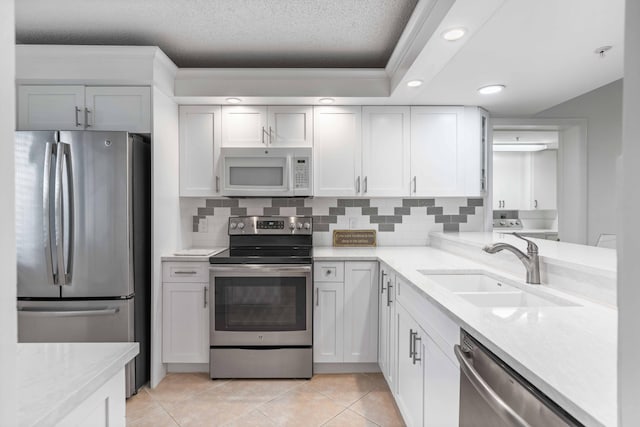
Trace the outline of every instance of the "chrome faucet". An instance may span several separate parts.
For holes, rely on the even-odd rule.
[[[507,250],[515,254],[525,266],[526,270],[526,283],[531,284],[540,284],[540,274],[538,252],[538,246],[531,241],[514,232],[512,235],[527,242],[527,255],[511,244],[500,242],[485,246],[482,250],[492,255],[503,250]]]

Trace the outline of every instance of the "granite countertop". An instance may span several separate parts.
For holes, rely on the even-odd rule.
[[[17,350],[18,408],[18,426],[52,426],[61,420],[110,379],[139,353],[139,343],[20,343]]]
[[[386,264],[442,309],[445,313],[538,388],[585,425],[600,425],[613,426],[617,424],[617,310],[558,291],[548,286],[539,286],[537,290],[569,300],[580,305],[568,307],[502,308],[476,307],[417,271],[428,270],[432,273],[470,273],[485,272],[504,277],[526,287],[521,278],[436,248],[417,247],[341,248],[315,247],[313,260],[378,260]],[[592,267],[606,271],[614,268],[615,255],[601,254],[602,248],[585,247],[549,241],[542,253],[560,257],[557,262],[576,264],[593,263]],[[480,247],[497,238],[492,233],[453,233],[462,235],[449,238],[465,239]]]

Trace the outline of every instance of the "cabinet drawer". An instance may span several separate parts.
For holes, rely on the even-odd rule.
[[[201,262],[163,262],[163,282],[196,282],[205,283],[209,282],[209,264],[206,260]]]
[[[325,282],[344,282],[344,262],[317,262],[314,266],[314,281]]]

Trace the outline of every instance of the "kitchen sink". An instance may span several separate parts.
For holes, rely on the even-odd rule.
[[[544,298],[534,294],[522,291],[515,292],[498,292],[456,293],[462,298],[479,307],[551,307],[556,306],[560,307],[575,306],[579,305],[570,301],[555,297],[551,298]]]
[[[481,274],[435,274],[431,273],[427,270],[417,270],[421,273],[440,285],[455,293],[458,292],[510,292],[519,291],[519,289],[513,286],[505,284],[504,282],[489,276]]]
[[[480,307],[567,307],[580,305],[571,301],[552,295],[541,295],[537,292],[530,292],[513,285],[507,283],[503,280],[482,274],[436,274],[427,270],[417,270],[422,274],[443,287],[474,305]]]

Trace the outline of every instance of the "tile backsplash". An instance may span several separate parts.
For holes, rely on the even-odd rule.
[[[224,246],[228,244],[227,226],[229,216],[258,215],[263,216],[313,216],[314,246],[331,246],[333,229],[376,229],[379,246],[410,246],[427,244],[429,231],[483,231],[484,205],[482,198],[302,198],[251,198],[229,199],[225,198],[207,199],[182,198],[181,203],[184,246],[203,247]]]

